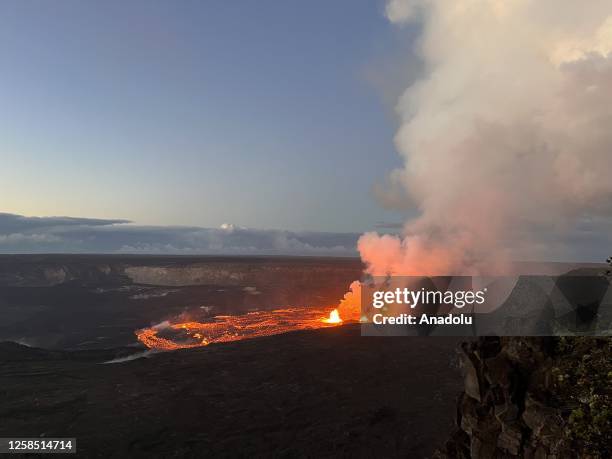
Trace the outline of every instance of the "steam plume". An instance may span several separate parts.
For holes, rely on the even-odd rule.
[[[552,249],[560,255],[570,234],[580,225],[607,221],[611,213],[612,167],[612,0],[593,0],[586,4],[569,0],[389,0],[385,11],[390,22],[399,25],[418,20],[423,21],[423,34],[418,45],[426,76],[406,89],[396,106],[401,124],[394,141],[405,162],[403,168],[392,173],[391,180],[421,213],[406,224],[402,238],[369,232],[361,237],[358,248],[371,274],[439,274],[482,271],[511,258],[549,256]]]

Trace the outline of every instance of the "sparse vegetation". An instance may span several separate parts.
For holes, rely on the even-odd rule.
[[[612,358],[612,340],[608,339],[581,337],[562,337],[558,339],[556,365],[552,370],[558,399],[570,410],[565,432],[577,451],[582,451],[595,457],[612,457]]]

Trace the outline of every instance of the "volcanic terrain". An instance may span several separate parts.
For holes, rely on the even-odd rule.
[[[48,351],[7,343],[0,345],[0,436],[76,437],[79,455],[86,457],[254,457],[271,456],[294,457],[427,457],[451,432],[455,399],[462,386],[454,352],[457,341],[451,338],[361,338],[358,324],[337,327],[302,331],[266,337],[156,354],[120,363],[103,363],[126,354],[126,350]]]
[[[361,337],[358,324],[327,323],[324,319],[334,309],[352,281],[360,277],[363,267],[357,259],[91,256],[0,256],[0,437],[76,437],[79,457],[255,457],[268,456],[301,457],[347,456],[368,457],[425,457],[442,444],[451,430],[455,398],[462,388],[455,351],[458,338],[389,338]],[[200,339],[199,347],[161,353],[138,333],[150,329],[154,335],[175,341]],[[203,345],[205,327],[221,328],[230,323],[211,344]],[[230,331],[236,327],[255,338],[235,341]]]

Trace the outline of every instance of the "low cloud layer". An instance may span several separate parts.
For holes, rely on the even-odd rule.
[[[246,228],[225,224],[218,228],[148,226],[136,226],[125,220],[58,217],[30,217],[0,212],[0,253],[130,253],[153,254],[219,254],[242,255],[299,255],[356,256],[357,233],[296,232],[277,230],[262,230]]]

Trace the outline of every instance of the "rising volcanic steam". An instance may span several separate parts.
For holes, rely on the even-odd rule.
[[[612,5],[612,0],[594,0],[587,3],[566,0],[390,0],[386,9],[388,20],[397,25],[422,22],[422,36],[417,45],[423,66],[423,77],[407,87],[396,106],[401,124],[395,140],[405,166],[391,174],[390,201],[402,201],[418,211],[418,216],[406,223],[402,237],[364,233],[359,242],[359,250],[371,275],[399,274],[408,275],[480,273],[511,258],[560,258],[577,255],[568,249],[610,229],[612,179]]]

